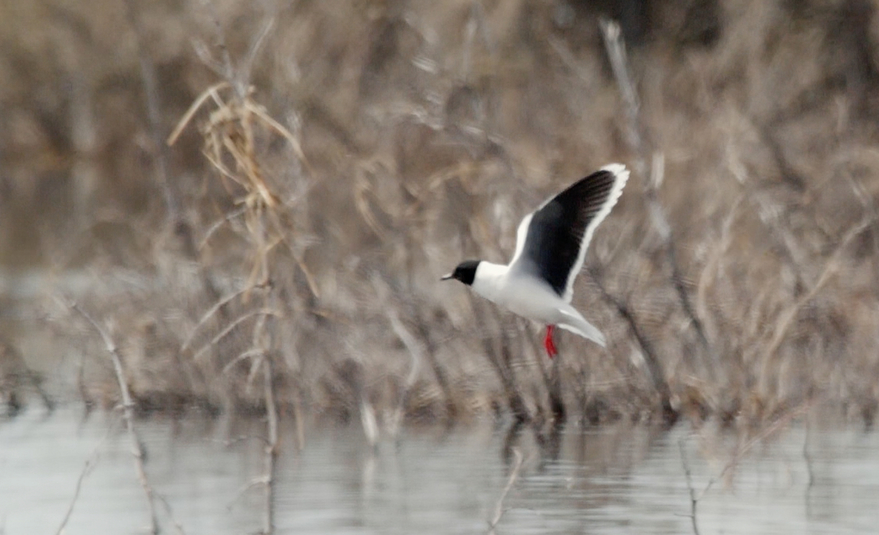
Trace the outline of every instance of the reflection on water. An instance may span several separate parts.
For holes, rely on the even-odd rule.
[[[697,496],[725,469],[738,438],[710,433],[694,435],[683,425],[668,432],[640,427],[617,426],[583,432],[565,431],[557,445],[536,439],[528,429],[513,437],[486,425],[452,430],[410,429],[398,441],[381,443],[376,451],[366,444],[359,428],[324,426],[307,430],[305,450],[296,453],[294,433],[284,434],[277,475],[276,524],[279,533],[485,533],[509,476],[511,452],[521,452],[524,463],[504,503],[496,533],[692,533],[689,496],[679,443],[683,440]],[[785,430],[775,440],[755,446],[698,501],[697,517],[701,534],[720,533],[874,533],[879,521],[879,435],[853,429],[819,429],[813,424],[810,431],[801,425]],[[114,415],[94,415],[84,422],[72,411],[59,411],[46,419],[33,410],[15,419],[0,422],[0,534],[55,533],[65,515],[86,462],[91,462],[65,534],[142,534],[148,523],[144,495],[137,481],[124,428]],[[164,496],[186,533],[237,534],[258,532],[262,521],[261,493],[249,486],[260,475],[262,446],[254,437],[260,428],[240,429],[196,419],[175,422],[155,419],[138,423],[148,454],[147,469],[155,489]],[[164,533],[174,533],[172,525],[166,523]]]

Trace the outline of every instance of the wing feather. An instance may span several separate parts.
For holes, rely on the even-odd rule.
[[[596,228],[607,216],[619,198],[630,173],[622,164],[610,164],[573,184],[557,195],[548,199],[533,212],[525,217],[518,227],[516,251],[510,263],[511,269],[526,270],[543,278],[561,298],[570,303],[573,293],[573,283],[583,264],[586,251]]]

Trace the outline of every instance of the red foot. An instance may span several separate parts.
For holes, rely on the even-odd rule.
[[[553,325],[548,325],[545,340],[544,339],[545,348],[549,358],[552,359],[558,352],[556,347],[554,343],[553,337],[555,326]]]

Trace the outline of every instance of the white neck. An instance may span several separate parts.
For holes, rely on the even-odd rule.
[[[509,270],[509,266],[490,263],[492,262],[481,261],[478,265],[473,282],[471,286],[474,291],[489,300],[498,303],[499,292],[503,286],[505,277]]]

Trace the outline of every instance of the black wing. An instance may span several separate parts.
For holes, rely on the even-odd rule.
[[[578,181],[545,203],[522,221],[518,232],[517,249],[511,265],[516,264],[517,268],[528,270],[544,279],[560,297],[570,302],[573,281],[580,270],[594,230],[607,215],[619,197],[629,174],[623,165],[612,164]],[[523,231],[527,229],[523,244]]]

